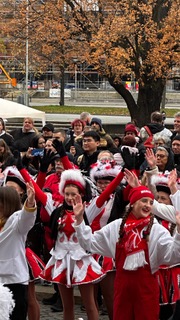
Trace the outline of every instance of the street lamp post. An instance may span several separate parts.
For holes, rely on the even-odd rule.
[[[77,99],[77,90],[78,88],[77,83],[78,85],[77,76],[77,72],[78,74],[77,69],[77,65],[78,59],[76,58],[73,59],[74,64],[74,68],[75,80],[75,93],[74,97],[76,101]]]
[[[29,48],[28,37],[29,29],[28,31],[29,14],[29,0],[26,0],[26,51],[25,68],[25,82],[24,99],[24,103],[27,107],[29,105],[28,92],[28,75],[29,71],[28,58],[29,60],[28,53]]]
[[[77,100],[77,65],[75,62],[75,100]]]

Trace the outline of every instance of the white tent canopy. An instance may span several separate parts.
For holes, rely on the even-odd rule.
[[[31,117],[34,121],[34,119],[38,119],[42,120],[42,124],[45,125],[46,116],[45,112],[40,111],[26,106],[15,102],[3,99],[0,99],[0,117],[5,118],[20,118]]]

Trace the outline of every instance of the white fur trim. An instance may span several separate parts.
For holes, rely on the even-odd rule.
[[[3,284],[0,284],[0,320],[2,319],[6,319],[6,320],[10,319],[10,316],[14,308],[15,304],[12,293],[9,289],[9,288],[3,286]]]
[[[72,185],[74,181],[75,185],[77,181],[84,189],[86,185],[86,183],[83,177],[83,176],[80,171],[81,170],[75,169],[70,169],[62,172],[60,181],[59,186],[59,191],[61,195],[64,195],[64,188],[66,184],[67,181],[71,181]]]
[[[13,177],[13,176],[18,178],[20,181],[26,185],[26,183],[21,174],[17,168],[16,166],[9,166],[8,168],[7,166],[3,172],[4,176],[4,184],[2,185],[6,185],[6,180],[8,175]]]
[[[114,155],[114,159],[117,164],[118,165],[122,165],[120,166],[124,165],[124,162],[122,157],[120,153],[115,153]]]
[[[139,153],[139,152],[138,148],[125,145],[121,147],[121,150],[125,149],[123,148],[128,148],[130,153],[131,154],[135,154]]]
[[[92,167],[90,171],[90,177],[93,182],[94,182],[98,179],[104,178],[109,176],[112,177],[116,177],[121,170],[122,170],[122,166],[118,165],[114,162],[109,161],[105,162],[97,161],[96,163],[92,165]]]
[[[123,269],[131,271],[133,270],[137,270],[139,267],[143,267],[149,263],[146,262],[145,255],[145,254],[143,250],[140,251],[129,255],[128,255],[125,260],[124,264]]]
[[[151,176],[151,184],[157,186],[157,185],[161,185],[168,186],[168,176],[160,173],[161,174],[155,174]]]

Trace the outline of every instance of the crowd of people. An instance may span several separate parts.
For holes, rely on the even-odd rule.
[[[40,307],[36,297],[35,284],[41,279],[42,283],[53,284],[54,292],[52,297],[43,299],[42,303],[50,306],[53,312],[63,312],[63,320],[74,320],[74,287],[78,286],[82,300],[82,306],[89,320],[99,320],[99,313],[106,313],[109,320],[175,320],[180,319],[180,214],[180,112],[174,115],[174,128],[170,130],[166,128],[164,114],[156,111],[151,114],[151,122],[139,129],[135,120],[126,124],[124,128],[124,134],[111,135],[104,130],[102,120],[83,111],[71,124],[68,130],[56,129],[52,123],[46,123],[40,132],[35,128],[33,119],[29,117],[24,119],[22,128],[7,132],[4,120],[0,117],[0,284],[11,292],[13,301],[11,305],[9,319],[14,320],[40,320]]]

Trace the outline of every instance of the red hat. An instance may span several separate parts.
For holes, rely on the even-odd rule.
[[[132,132],[136,134],[134,135],[138,135],[138,132],[134,124],[127,124],[125,127],[125,131],[124,129],[125,133],[128,132]]]
[[[133,188],[130,192],[129,197],[129,201],[131,205],[134,204],[134,203],[142,198],[147,197],[152,198],[150,199],[154,200],[154,196],[153,194],[147,187],[143,186],[139,186],[135,188]]]

